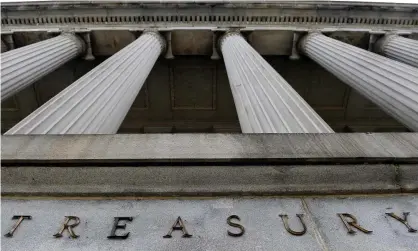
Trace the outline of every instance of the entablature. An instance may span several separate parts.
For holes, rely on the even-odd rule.
[[[262,30],[267,29],[308,31],[313,30],[332,31],[336,30],[359,31],[397,31],[402,33],[417,32],[418,22],[418,4],[396,4],[382,3],[311,1],[250,1],[169,1],[110,1],[75,1],[61,1],[18,3],[2,3],[2,32],[19,32],[42,31],[57,32],[66,31],[101,30],[140,30],[152,28],[161,30],[190,29],[199,29],[222,30],[233,28],[238,28],[246,30]]]

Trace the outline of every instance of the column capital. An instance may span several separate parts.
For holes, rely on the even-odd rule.
[[[157,31],[155,30],[144,30],[144,31],[142,35],[147,35],[145,34],[155,37],[158,41],[161,49],[161,53],[164,53],[166,51],[167,45],[166,39]]]
[[[240,31],[236,31],[233,30],[229,31],[228,31],[219,38],[218,43],[219,48],[222,48],[222,44],[227,37],[233,36],[237,36],[241,37],[245,39],[243,35],[242,35]]]
[[[375,44],[374,48],[375,52],[387,57],[407,64],[418,68],[418,41],[400,36],[396,34],[387,34],[378,40]]]
[[[72,32],[64,32],[59,35],[62,36],[66,37],[71,40],[75,43],[79,54],[80,54],[84,53],[86,49],[86,45],[83,39],[81,38],[76,34]]]
[[[314,38],[315,37],[319,35],[324,35],[320,32],[316,31],[311,31],[313,32],[310,32],[300,38],[297,46],[298,48],[298,52],[304,54],[304,49],[309,40]]]
[[[390,42],[390,41],[394,39],[399,35],[392,33],[385,35],[376,41],[373,48],[375,52],[380,54],[384,54],[384,52],[386,48]]]

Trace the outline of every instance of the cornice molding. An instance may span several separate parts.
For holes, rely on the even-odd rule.
[[[92,3],[88,1],[61,1],[17,3],[2,3],[2,17],[1,22],[2,32],[59,31],[96,30],[120,29],[125,30],[143,30],[151,28],[162,30],[191,28],[198,29],[228,29],[232,28],[249,29],[269,29],[302,30],[308,31],[313,29],[344,30],[384,30],[395,31],[399,30],[417,32],[418,28],[418,4],[406,5],[407,4],[369,3],[355,2],[301,1],[296,4],[292,1],[218,1],[169,1],[99,1]]]

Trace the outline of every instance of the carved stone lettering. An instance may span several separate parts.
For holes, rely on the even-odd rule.
[[[130,223],[133,219],[133,217],[114,217],[114,223],[111,232],[109,236],[106,237],[109,239],[127,239],[130,233],[131,232],[128,232],[123,235],[116,235],[116,230],[119,229],[125,229],[126,227],[126,223],[122,224],[119,224],[119,221],[123,220],[124,221],[130,221]]]
[[[404,219],[403,217],[403,219],[392,212],[390,213],[386,213],[386,215],[390,216],[395,219],[402,223],[408,228],[408,232],[417,232],[417,230],[411,227],[407,221],[407,218],[409,214],[409,212],[403,212]]]
[[[14,225],[10,231],[3,236],[8,237],[13,237],[13,235],[16,230],[23,220],[26,219],[31,220],[32,217],[28,215],[15,215],[11,218],[14,220],[18,220]]]
[[[338,215],[344,224],[347,229],[349,234],[354,234],[357,232],[353,230],[352,227],[356,228],[364,233],[369,234],[373,232],[362,227],[357,223],[357,219],[352,214],[344,213],[340,213],[336,215]],[[348,221],[349,218],[352,221]]]
[[[188,234],[187,230],[180,216],[179,216],[167,234],[162,237],[165,238],[171,238],[172,236],[172,232],[176,230],[181,230],[183,233],[183,238],[188,238],[192,237],[192,235]]]
[[[68,230],[69,233],[71,238],[78,238],[79,236],[78,234],[77,236],[73,230],[73,228],[79,225],[80,221],[79,217],[75,216],[65,216],[65,221],[62,226],[58,233],[54,235],[54,237],[59,238],[63,236],[62,233],[66,230]],[[74,223],[70,224],[69,224],[73,219]]]
[[[288,219],[288,215],[286,214],[282,214],[278,215],[280,216],[283,222],[285,228],[290,234],[298,236],[301,236],[305,234],[307,230],[307,228],[303,220],[303,214],[296,214],[296,215],[299,219],[302,225],[303,229],[302,231],[296,231],[292,230],[289,226]]]
[[[241,225],[237,223],[232,222],[232,219],[236,219],[236,220],[240,221],[240,217],[236,215],[232,215],[227,218],[227,224],[233,227],[239,228],[241,231],[238,233],[234,233],[229,231],[229,230],[227,231],[228,235],[234,237],[238,237],[242,236],[245,232],[245,228]]]

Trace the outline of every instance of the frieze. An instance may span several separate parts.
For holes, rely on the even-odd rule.
[[[347,229],[347,233],[352,235],[356,233],[355,229],[356,229],[366,234],[371,234],[373,231],[366,229],[359,224],[357,219],[354,215],[347,213],[337,213],[342,222]],[[75,229],[80,223],[80,218],[76,216],[65,216],[65,219],[61,226],[59,231],[56,234],[52,235],[57,238],[63,237],[63,232],[68,232],[69,237],[75,239],[80,236],[75,233]],[[114,222],[109,236],[106,237],[109,239],[128,239],[130,232],[116,234],[117,229],[125,229],[127,226],[127,222],[133,222],[134,217],[131,216],[127,217],[114,217]],[[240,237],[244,235],[245,231],[244,226],[239,223],[241,219],[238,215],[230,215],[226,220],[228,225],[238,229],[234,232],[227,230],[227,235],[234,237]],[[187,230],[184,222],[180,216],[178,216],[173,225],[169,229],[167,234],[162,237],[165,238],[172,238],[173,231],[182,231],[182,238],[190,238],[194,235],[189,234]],[[279,214],[283,221],[284,228],[290,235],[301,236],[307,233],[307,228],[303,220],[303,214],[295,214],[299,219],[303,229],[302,231],[296,231],[291,229],[288,222],[288,214]],[[403,212],[403,218],[392,212],[385,214],[390,216],[401,223],[406,227],[408,232],[416,233],[417,229],[411,227],[408,222],[407,219],[409,212]],[[6,237],[13,237],[14,233],[24,220],[31,220],[33,216],[27,215],[14,215],[11,219],[17,219],[17,222],[13,226],[9,232],[4,235]],[[124,220],[124,224],[120,222]]]
[[[137,198],[133,197],[103,198],[70,198],[28,197],[20,199],[9,197],[2,197],[1,246],[2,250],[80,250],[84,251],[107,250],[200,250],[204,251],[231,250],[329,250],[382,250],[389,251],[394,250],[418,251],[418,196],[414,194],[399,195],[292,197],[244,197],[196,198],[192,197],[174,198]]]
[[[223,198],[151,198],[133,199],[129,198],[107,199],[72,199],[56,198],[22,199],[2,198],[2,250],[73,250],[76,246],[78,250],[210,250],[278,250],[315,250],[404,250],[413,251],[418,250],[418,197],[414,194],[404,195],[362,196],[285,197]]]

